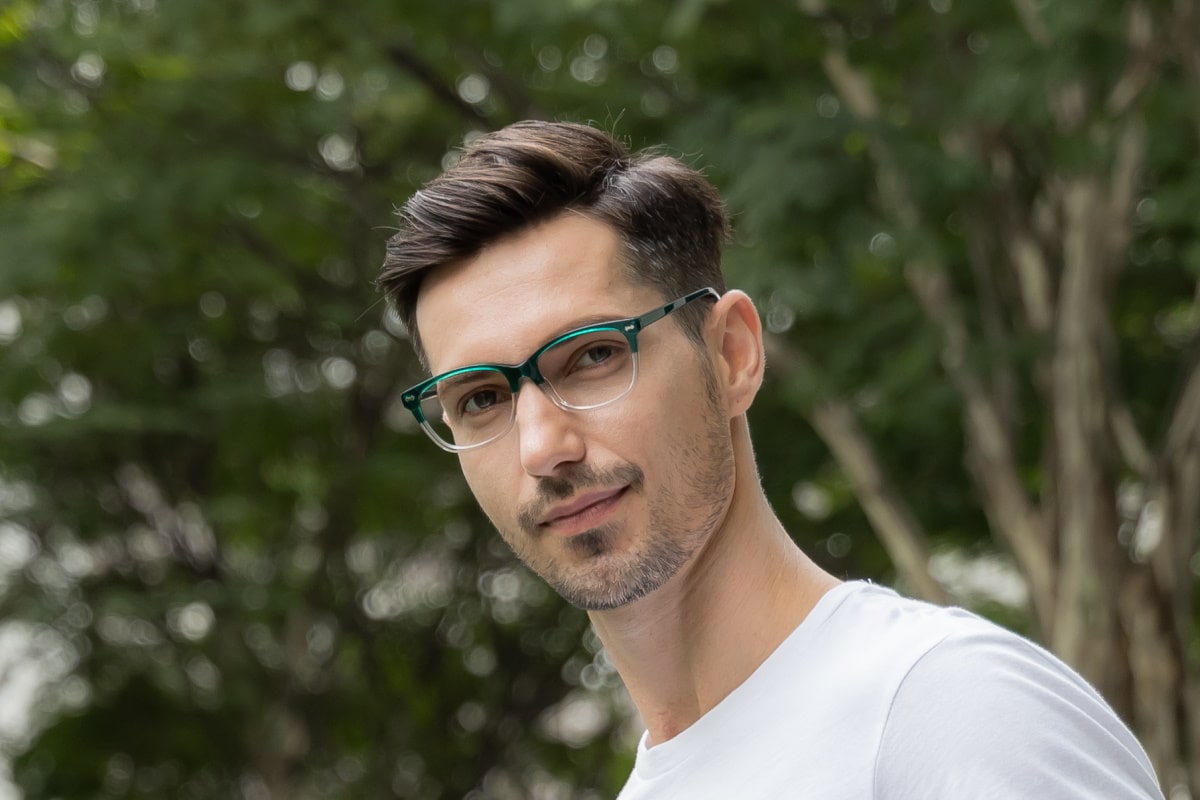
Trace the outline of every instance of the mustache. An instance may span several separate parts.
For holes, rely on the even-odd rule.
[[[597,489],[601,490],[617,486],[628,485],[633,491],[640,491],[644,483],[644,471],[633,463],[625,463],[610,468],[597,469],[585,464],[576,464],[566,468],[557,476],[539,478],[535,493],[535,497],[518,512],[517,519],[519,526],[528,533],[536,535],[539,531],[539,521],[554,504],[588,490]]]

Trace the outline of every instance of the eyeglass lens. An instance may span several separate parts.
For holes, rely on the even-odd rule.
[[[594,329],[578,333],[554,344],[539,355],[536,365],[549,386],[544,387],[553,401],[562,407],[578,410],[592,408],[614,401],[629,391],[636,376],[635,356],[625,335],[617,329]],[[515,417],[515,399],[507,377],[499,369],[481,367],[450,376],[427,388],[421,398],[421,406],[424,417],[436,435],[446,443],[461,447],[487,442],[505,433]]]

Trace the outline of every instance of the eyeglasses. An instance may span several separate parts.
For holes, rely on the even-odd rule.
[[[576,411],[595,409],[617,401],[630,392],[638,376],[638,334],[649,325],[699,298],[720,299],[714,288],[702,288],[639,316],[590,325],[564,333],[541,346],[525,362],[514,365],[480,364],[458,368],[420,382],[401,393],[401,401],[436,445],[450,452],[460,452],[477,448],[499,439],[511,429],[516,417],[516,398],[523,377],[535,383],[561,409]]]

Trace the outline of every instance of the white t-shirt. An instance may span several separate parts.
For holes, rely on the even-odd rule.
[[[806,800],[1115,800],[1163,798],[1143,748],[1101,698],[1083,679],[1042,648],[966,611],[908,600],[885,588],[859,581],[836,586],[750,677],[707,714],[673,738],[647,749],[643,734],[633,771],[618,800],[745,800],[799,798]]]

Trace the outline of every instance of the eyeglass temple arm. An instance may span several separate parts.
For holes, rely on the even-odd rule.
[[[720,300],[720,295],[716,290],[710,287],[706,287],[690,293],[663,306],[647,313],[636,319],[640,327],[644,327],[662,318],[683,306],[697,299],[708,296],[715,300]]]

